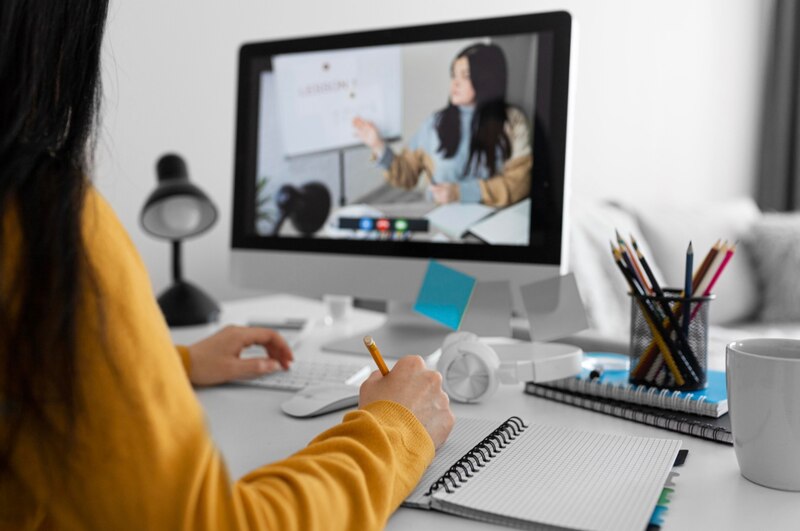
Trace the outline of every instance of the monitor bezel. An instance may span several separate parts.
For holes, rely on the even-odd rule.
[[[568,138],[567,123],[569,95],[572,18],[568,12],[559,11],[355,32],[242,44],[239,56],[238,91],[232,223],[232,249],[307,253],[441,259],[547,265],[559,265],[562,261]],[[551,170],[549,176],[543,175],[545,165],[534,162],[532,173],[530,241],[528,246],[495,245],[379,240],[370,241],[305,237],[275,237],[259,235],[255,231],[255,200],[258,116],[259,78],[272,56],[288,53],[399,44],[407,44],[525,33],[546,34],[552,46],[551,65],[542,64],[540,51],[539,72],[550,66],[551,84],[542,91],[537,81],[537,101],[543,92],[551,101],[546,109],[536,105],[537,126],[547,127],[548,135],[534,134],[534,154],[545,152]]]

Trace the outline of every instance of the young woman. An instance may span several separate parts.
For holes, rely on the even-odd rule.
[[[451,65],[450,95],[448,105],[428,118],[400,154],[394,154],[381,138],[375,125],[358,117],[353,122],[357,135],[372,151],[390,184],[407,189],[415,188],[421,175],[425,175],[430,183],[430,192],[436,203],[465,202],[480,202],[492,206],[506,206],[529,197],[532,162],[528,122],[523,112],[505,102],[507,70],[505,56],[497,45],[474,44],[460,52]]]
[[[373,529],[381,528],[418,479],[454,424],[439,374],[426,370],[419,357],[402,358],[385,378],[376,372],[362,385],[359,410],[346,414],[341,424],[317,436],[305,449],[278,463],[262,467],[232,483],[208,432],[191,384],[208,385],[288,367],[293,353],[275,331],[230,327],[190,347],[173,347],[165,322],[153,297],[144,265],[112,210],[88,179],[99,99],[101,45],[108,0],[4,0],[0,5],[0,529]],[[238,356],[243,346],[263,344],[269,359],[241,360]]]

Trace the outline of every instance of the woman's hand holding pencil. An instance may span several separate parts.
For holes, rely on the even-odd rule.
[[[380,369],[373,372],[361,386],[359,397],[359,408],[364,409],[373,403],[384,400],[394,402],[408,409],[419,421],[430,436],[436,449],[445,442],[456,420],[449,406],[449,399],[442,389],[442,377],[439,372],[427,369],[421,356],[406,356],[397,361],[391,370],[388,369],[372,337],[366,336],[365,343]]]

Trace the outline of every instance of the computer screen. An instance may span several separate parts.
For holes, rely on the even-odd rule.
[[[572,22],[568,12],[553,12],[246,44],[240,49],[231,271],[239,284],[314,295],[339,293],[379,299],[413,300],[429,259],[438,260],[483,280],[508,280],[514,286],[557,274],[564,266],[567,175],[570,60]]]

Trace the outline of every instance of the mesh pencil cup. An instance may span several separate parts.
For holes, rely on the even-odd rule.
[[[710,305],[714,295],[686,298],[681,296],[681,290],[666,289],[663,296],[651,295],[642,297],[631,293],[631,316],[630,347],[631,365],[629,381],[633,384],[674,390],[689,391],[704,389],[707,383],[708,352],[708,325]]]

